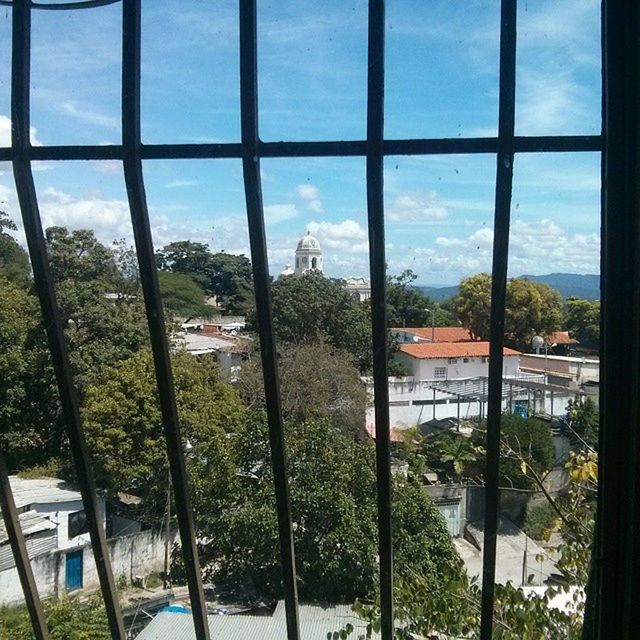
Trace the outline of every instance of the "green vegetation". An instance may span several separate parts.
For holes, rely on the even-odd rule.
[[[164,307],[171,314],[188,320],[194,317],[208,317],[213,315],[214,309],[205,303],[205,293],[201,286],[189,275],[181,273],[164,272],[160,271],[158,276],[160,291]]]
[[[533,539],[547,542],[552,531],[559,523],[558,515],[552,505],[546,502],[528,508],[522,527],[523,531]]]
[[[587,300],[575,297],[570,297],[566,302],[566,327],[572,337],[582,342],[586,342],[597,346],[600,335],[600,302]]]

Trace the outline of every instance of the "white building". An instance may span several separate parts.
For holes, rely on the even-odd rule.
[[[344,288],[348,291],[361,302],[370,299],[371,295],[371,287],[370,278],[349,276],[351,277],[344,279]]]
[[[318,240],[308,232],[298,243],[295,253],[295,262],[294,275],[302,275],[311,270],[323,271],[323,255]]]

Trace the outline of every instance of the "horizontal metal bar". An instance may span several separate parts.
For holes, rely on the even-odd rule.
[[[169,347],[160,292],[139,150],[140,144],[140,77],[141,55],[141,0],[123,0],[122,130],[124,155],[124,174],[133,230],[154,363],[163,426],[180,533],[181,547],[187,579],[193,622],[197,640],[209,640],[209,630],[206,605],[203,589],[184,452],[175,394]]]
[[[419,139],[385,140],[383,144],[384,156],[403,155],[440,155],[496,153],[498,148],[498,138],[446,138],[442,139]],[[275,158],[318,157],[357,157],[366,155],[367,142],[362,140],[345,140],[347,141],[258,142],[260,157]],[[204,144],[162,144],[140,145],[140,155],[143,160],[166,159],[218,159],[242,157],[242,145],[238,143],[228,143]],[[514,152],[519,153],[602,152],[603,137],[599,135],[589,136],[522,136],[514,138]],[[32,161],[96,160],[123,159],[122,145],[61,145],[32,147],[27,154]],[[10,147],[1,147],[0,152],[0,161],[11,161],[13,155]]]
[[[51,3],[31,2],[30,5],[32,9],[41,10],[63,10],[86,9],[100,7],[118,3],[122,0],[80,0],[76,1],[70,2]],[[14,0],[0,0],[0,6],[14,6]]]

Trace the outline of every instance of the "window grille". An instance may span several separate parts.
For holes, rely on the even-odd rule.
[[[434,370],[434,378],[437,379],[445,379],[447,376],[447,371],[446,367],[435,367]]]
[[[594,569],[589,587],[585,632],[588,637],[635,638],[640,570],[637,550],[639,525],[637,472],[640,362],[638,351],[640,259],[639,224],[636,185],[638,178],[638,74],[639,8],[633,0],[603,2],[603,23],[606,136],[514,136],[516,29],[517,0],[501,0],[500,35],[499,118],[498,137],[384,140],[383,123],[385,0],[369,1],[367,131],[366,140],[261,142],[258,130],[256,0],[240,0],[241,143],[142,145],[140,134],[140,0],[121,0],[123,13],[122,144],[113,145],[30,146],[30,63],[32,10],[78,10],[115,3],[120,0],[89,0],[51,4],[21,0],[0,0],[0,5],[12,7],[11,148],[0,148],[0,161],[11,161],[33,270],[44,320],[112,638],[124,640],[125,633],[98,509],[95,489],[46,251],[31,167],[32,161],[121,160],[123,165],[147,314],[196,637],[205,640],[209,634],[191,509],[144,187],[142,159],[237,158],[242,160],[277,507],[280,548],[283,572],[288,640],[299,640],[295,560],[271,308],[259,158],[337,157],[357,156],[366,158],[367,196],[373,338],[381,614],[381,634],[385,640],[393,637],[393,561],[391,529],[391,489],[386,337],[383,160],[387,155],[409,155],[490,153],[497,156],[488,399],[486,507],[481,628],[481,640],[492,638],[498,502],[498,477],[505,296],[513,167],[517,153],[605,151],[603,239],[603,386],[601,432],[602,476]],[[0,504],[36,638],[49,637],[10,488],[6,467],[0,454]],[[630,534],[620,541],[620,531]]]

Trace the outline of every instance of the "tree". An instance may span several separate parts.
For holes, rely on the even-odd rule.
[[[481,273],[462,280],[460,284],[459,291],[455,304],[456,313],[463,326],[469,329],[472,339],[489,340],[490,318],[491,288],[491,276],[485,273]]]
[[[421,291],[412,284],[418,277],[412,270],[405,270],[400,275],[387,277],[386,289],[388,322],[390,327],[422,327],[431,323],[431,313],[434,309],[434,302]]]
[[[55,435],[61,428],[56,388],[42,325],[39,319],[38,301],[24,289],[0,274],[0,444],[5,452],[10,469],[41,463],[56,452]]]
[[[375,493],[375,452],[370,440],[357,440],[337,426],[321,419],[302,423],[288,422],[285,431],[289,464],[290,492],[300,596],[307,601],[340,602],[374,593],[377,577],[377,523]],[[272,473],[266,423],[259,417],[251,417],[232,440],[236,465],[239,471],[224,494],[226,499],[213,514],[210,501],[193,506],[205,513],[207,527],[199,532],[199,538],[208,540],[202,546],[201,554],[208,578],[224,579],[234,584],[252,584],[258,596],[278,596],[281,592],[281,575]],[[413,483],[395,483],[394,514],[398,572],[413,566],[436,585],[448,567],[460,565],[442,518],[425,492]]]
[[[576,451],[598,451],[599,427],[599,414],[596,406],[592,399],[588,397],[581,401],[579,398],[569,401],[565,418],[565,423],[568,432],[567,434],[572,443],[572,448]]]
[[[322,342],[299,343],[284,343],[278,346],[279,358],[278,362],[283,416],[287,419],[300,422],[324,418],[354,434],[362,434],[368,402],[367,393],[351,354],[336,349]],[[251,359],[243,364],[236,385],[245,403],[250,410],[264,410],[264,388],[259,354],[255,354]]]
[[[505,316],[505,336],[518,348],[528,348],[534,335],[548,336],[562,326],[562,296],[547,284],[518,278],[513,278],[508,281]]]
[[[47,228],[45,232],[50,266],[54,280],[58,283],[68,279],[78,282],[102,281],[107,289],[113,287],[120,280],[113,252],[97,240],[93,231],[89,230],[77,230],[70,232],[64,227],[55,226]]]
[[[432,469],[444,468],[448,475],[456,480],[461,481],[463,477],[473,477],[477,471],[477,464],[482,451],[478,446],[465,437],[455,434],[444,433],[431,437],[426,437],[421,441],[417,455],[424,457],[427,466]]]
[[[177,316],[188,319],[195,317],[206,317],[212,315],[213,308],[205,303],[205,292],[201,287],[191,276],[181,273],[164,272],[160,271],[158,275],[160,291],[163,303],[166,310]]]
[[[29,259],[26,252],[10,234],[6,233],[6,230],[16,231],[17,228],[14,222],[8,217],[4,211],[0,210],[0,274],[4,275],[7,279],[22,286],[27,286],[30,280],[31,273]]]
[[[245,314],[253,307],[253,291],[251,263],[246,256],[223,253],[211,253],[207,244],[189,241],[179,241],[167,245],[155,255],[159,270],[190,275],[205,291],[208,295],[215,296],[220,304],[230,313]]]
[[[529,346],[534,335],[547,336],[560,328],[562,321],[562,300],[559,293],[544,283],[534,282],[519,278],[513,278],[507,281],[505,315],[505,339],[518,348],[524,348]],[[464,279],[461,283],[455,305],[458,317],[462,324],[469,329],[472,338],[477,339],[488,340],[490,331],[491,277],[486,272]]]
[[[566,328],[569,332],[572,338],[576,339],[581,342],[597,346],[600,334],[600,302],[587,300],[576,297],[569,297],[566,302]]]
[[[82,412],[88,445],[93,456],[97,484],[113,494],[121,490],[140,496],[144,499],[143,508],[160,511],[165,499],[168,474],[168,465],[152,357],[145,348],[114,367],[104,371],[100,381],[88,387]],[[242,407],[235,391],[221,380],[217,366],[210,356],[195,357],[185,352],[176,352],[172,358],[176,398],[184,441],[191,445],[190,460],[201,460],[200,465],[207,464],[224,467],[226,440],[225,434],[232,430],[242,415]]]
[[[357,363],[361,372],[370,371],[372,363],[370,307],[368,302],[361,302],[353,298],[340,282],[327,278],[317,271],[308,271],[305,275],[281,277],[272,284],[273,325],[277,338],[287,342],[298,343],[323,341],[337,349],[349,352]],[[248,321],[255,329],[256,325],[255,316],[250,315]]]

